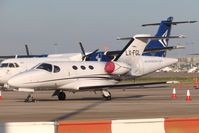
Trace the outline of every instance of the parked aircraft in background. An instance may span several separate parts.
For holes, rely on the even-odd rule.
[[[164,67],[166,68],[163,68],[159,70],[155,71],[158,72],[162,72],[160,71],[165,72],[169,72],[173,71],[173,69],[169,67]]]
[[[198,67],[194,67],[194,65],[192,68],[187,71],[187,73],[193,73],[197,71]]]
[[[169,37],[171,33],[172,24],[173,25],[175,25],[189,23],[195,23],[198,21],[178,21],[174,22],[173,19],[173,17],[168,17],[167,20],[160,21],[162,22],[160,23],[155,23],[145,24],[141,25],[144,27],[149,26],[159,26],[159,28],[155,36],[160,37],[160,36],[163,37]],[[168,45],[169,39],[161,39],[159,40],[154,40],[150,41],[146,47],[146,49],[153,49],[157,48],[161,49],[162,47],[162,50],[161,51],[149,52],[145,52],[144,55],[150,56],[154,56],[165,57],[166,55],[166,53],[169,48],[174,49],[185,48],[181,46],[172,46],[168,47]],[[163,49],[166,48],[168,49]]]
[[[143,55],[148,56],[154,56],[165,57],[166,55],[166,51],[168,50],[177,49],[181,49],[185,47],[183,46],[178,46],[180,45],[174,46],[168,46],[169,40],[168,38],[167,39],[153,40],[149,41],[144,51]],[[194,23],[198,21],[179,21],[173,22],[173,17],[168,17],[167,20],[163,20],[159,23],[155,23],[145,24],[141,25],[144,27],[149,26],[159,26],[157,33],[154,35],[157,37],[168,37],[170,36],[171,32],[172,25],[175,25],[189,23]],[[108,52],[102,51],[97,51],[99,52],[94,52],[88,56],[87,56],[86,60],[91,61],[99,61],[97,60],[104,61],[110,61],[119,54],[120,54],[121,51],[106,51]]]
[[[141,56],[146,46],[147,41],[150,39],[160,39],[163,37],[153,37],[149,35],[137,35],[132,38],[124,38],[130,40],[127,46],[123,49],[121,54],[116,57],[114,61],[104,62],[98,62],[88,61],[84,62],[80,61],[80,62],[69,61],[65,62],[61,61],[56,61],[44,62],[39,64],[33,68],[29,70],[14,76],[8,81],[9,86],[20,89],[35,89],[33,90],[42,89],[51,89],[55,90],[54,95],[57,95],[59,100],[65,100],[66,96],[64,91],[78,92],[76,91],[101,91],[103,96],[107,100],[111,100],[111,94],[108,90],[109,88],[113,88],[129,86],[157,84],[166,83],[166,82],[145,83],[139,84],[117,84],[121,81],[126,77],[129,76],[134,78],[140,76],[150,73],[162,68],[170,65],[177,62],[177,59],[171,58],[167,58],[148,56]],[[33,96],[29,95],[26,100],[29,101]],[[172,38],[177,38],[175,37],[169,37]]]

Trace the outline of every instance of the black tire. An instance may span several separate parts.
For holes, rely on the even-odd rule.
[[[106,101],[110,101],[111,100],[111,96],[107,96],[109,97],[106,97]]]
[[[58,99],[62,101],[66,99],[66,96],[64,92],[60,92],[58,95]]]
[[[107,96],[103,95],[103,97],[106,101],[110,101],[112,99],[111,94],[112,93],[108,92],[109,94],[109,96]]]

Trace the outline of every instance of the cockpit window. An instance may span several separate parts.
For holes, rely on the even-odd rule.
[[[14,68],[15,67],[13,63],[9,63],[9,67],[12,68]]]
[[[0,66],[2,68],[8,67],[8,63],[2,63]]]
[[[54,68],[54,73],[58,73],[60,70],[60,68],[59,67],[55,65]]]
[[[36,68],[37,69],[41,69],[45,70],[49,72],[52,72],[52,65],[51,64],[43,63]]]
[[[20,66],[16,63],[14,63],[15,65],[15,67],[19,67]]]
[[[16,63],[2,63],[0,66],[0,67],[5,68],[5,67],[14,68],[18,67],[20,66]]]

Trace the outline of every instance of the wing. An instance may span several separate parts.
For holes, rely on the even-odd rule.
[[[121,84],[109,85],[105,85],[89,86],[85,86],[79,87],[79,90],[84,91],[93,90],[97,91],[99,90],[103,90],[104,88],[113,89],[121,89],[121,87],[136,87],[150,85],[166,84],[171,83],[177,83],[177,81],[165,81],[161,82],[150,82],[142,83],[126,84]],[[138,89],[136,88],[127,88],[130,89]]]

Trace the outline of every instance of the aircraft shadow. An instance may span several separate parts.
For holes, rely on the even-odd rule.
[[[103,101],[109,102],[105,100],[102,98],[104,97],[85,97],[81,98],[69,98],[63,101],[59,101],[58,99],[45,99],[37,98],[36,97],[35,102],[60,102],[75,101]],[[134,95],[132,96],[112,96],[112,100],[125,99],[134,99],[141,98],[149,95]],[[16,99],[17,101],[15,102],[24,102],[24,99],[20,98],[21,99]]]

